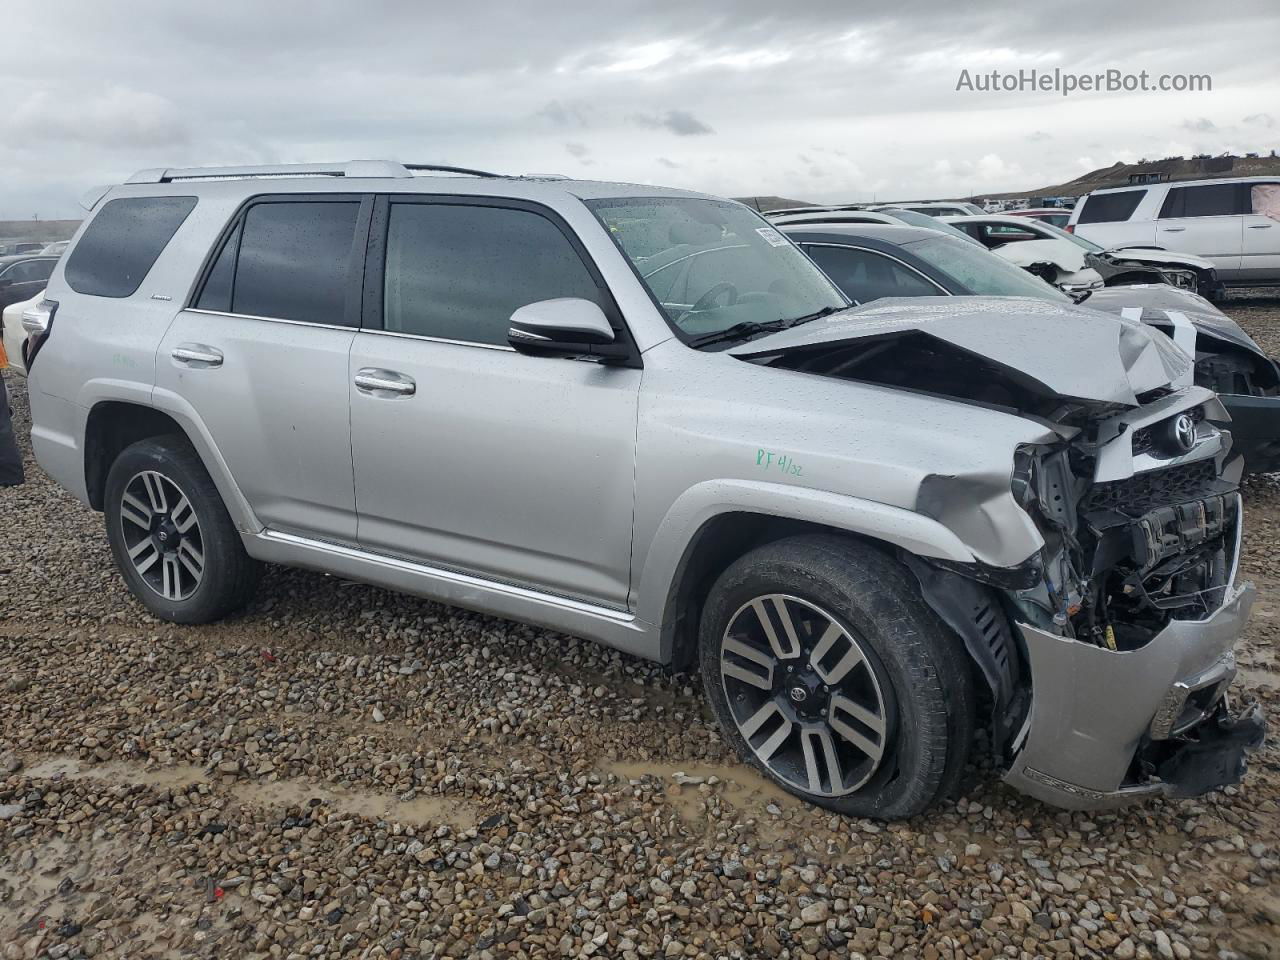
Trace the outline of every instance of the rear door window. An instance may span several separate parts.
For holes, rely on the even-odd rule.
[[[353,289],[351,278],[359,252],[356,243],[361,198],[343,199],[339,201],[306,200],[257,202],[248,207],[226,239],[209,272],[196,304],[198,308],[258,317],[334,325],[356,325],[357,305],[349,303]]]
[[[1147,191],[1139,189],[1105,194],[1088,195],[1079,202],[1084,205],[1076,222],[1081,224],[1124,221],[1128,220]]]
[[[506,346],[511,314],[518,308],[542,300],[568,297],[592,300],[609,312],[591,272],[559,227],[548,218],[528,210],[470,204],[392,202],[389,212],[383,297],[384,330],[456,341]]]
[[[913,297],[942,295],[945,291],[916,271],[886,256],[865,249],[837,246],[806,245],[804,249],[848,297],[862,303],[886,297]]]
[[[1161,219],[1236,215],[1244,212],[1242,191],[1237,183],[1216,184],[1171,188],[1163,204],[1159,215]]]
[[[107,202],[90,223],[73,249],[64,272],[68,284],[75,292],[86,295],[121,298],[135,293],[154,263],[196,204],[196,197],[139,197],[117,199]]]

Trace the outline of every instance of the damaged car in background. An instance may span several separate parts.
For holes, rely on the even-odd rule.
[[[984,215],[941,218],[964,232],[1001,257],[1040,276],[1069,294],[1078,296],[1091,289],[1139,283],[1165,283],[1212,298],[1221,296],[1223,286],[1212,261],[1201,257],[1150,246],[1128,246],[1108,249],[1046,221],[1013,215]]]
[[[890,297],[985,296],[1030,297],[1064,305],[1073,301],[1063,293],[998,256],[933,232],[904,227],[847,224],[842,221],[808,221],[782,227],[856,304],[864,304]],[[1195,359],[1194,368],[1183,373],[1185,384],[1194,383],[1216,392],[1230,415],[1235,450],[1244,456],[1247,473],[1280,470],[1280,368],[1239,325],[1198,294],[1162,283],[1115,286],[1093,291],[1078,306],[1141,321],[1163,331]]]

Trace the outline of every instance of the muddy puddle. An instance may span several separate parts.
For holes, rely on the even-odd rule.
[[[204,769],[195,766],[151,767],[120,761],[89,765],[70,757],[53,757],[32,763],[23,772],[32,779],[92,779],[118,785],[142,786],[160,789],[183,789],[205,783],[216,790],[226,790],[234,800],[246,805],[271,809],[279,808],[324,806],[333,814],[401,822],[417,826],[445,824],[460,828],[472,825],[476,821],[467,805],[456,798],[425,795],[404,800],[392,795],[319,785],[296,779],[260,782],[239,781],[224,787],[224,781],[210,777]]]
[[[657,778],[664,786],[667,798],[685,820],[694,821],[701,820],[703,815],[699,808],[703,800],[702,785],[706,784],[737,809],[754,816],[770,816],[768,808],[771,804],[780,812],[803,811],[806,805],[747,766],[735,765],[716,766],[648,761],[613,761],[604,765],[604,772],[613,774],[624,780],[641,780],[647,777]]]

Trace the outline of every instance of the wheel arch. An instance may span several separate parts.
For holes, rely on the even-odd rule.
[[[236,526],[242,533],[259,531],[261,527],[208,434],[192,409],[169,409],[125,399],[101,399],[91,405],[86,418],[84,433],[84,473],[88,503],[94,510],[103,510],[106,480],[112,464],[122,451],[132,444],[152,437],[175,435],[185,438],[191,445],[215,484]]]
[[[898,549],[916,555],[969,563],[974,557],[954,533],[934,519],[898,507],[820,491],[743,481],[714,481],[694,487],[677,500],[662,522],[645,559],[636,604],[639,618],[659,625],[659,661],[678,667],[687,666],[696,651],[697,627],[703,601],[716,576],[743,553],[770,541],[803,533],[831,533],[847,536],[890,551]]]

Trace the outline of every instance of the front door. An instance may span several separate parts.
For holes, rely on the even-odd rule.
[[[599,303],[625,337],[616,307],[567,226],[542,207],[497,201],[470,202],[454,198],[381,199],[375,215],[365,325],[355,338],[350,363],[352,437],[360,543],[368,549],[596,603],[625,607],[629,581],[639,369],[604,365],[590,360],[523,356],[507,346],[508,320],[517,307],[555,297],[583,297]]]

